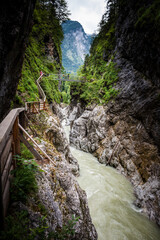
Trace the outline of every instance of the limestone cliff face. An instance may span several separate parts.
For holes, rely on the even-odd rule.
[[[119,10],[119,14],[116,25],[116,46],[119,50],[123,56],[131,61],[135,68],[142,72],[149,78],[151,79],[155,86],[159,87],[160,81],[160,70],[159,66],[160,60],[160,47],[159,36],[160,32],[159,27],[160,21],[158,16],[160,5],[159,0],[144,0],[135,2],[134,0],[128,1],[123,1],[124,3]],[[122,2],[118,0],[117,2]]]
[[[157,16],[160,6],[159,1],[153,0],[141,1],[135,4],[135,1],[131,0],[119,10],[120,14],[117,20],[115,36],[116,36],[116,50],[120,53],[116,61],[122,70],[122,74],[120,74],[120,81],[119,85],[122,89],[123,95],[121,93],[121,99],[124,98],[123,107],[127,108],[130,113],[137,118],[142,121],[148,133],[153,139],[160,152],[160,133],[160,115],[160,70],[159,66],[160,60],[160,36],[159,27],[160,22]],[[129,69],[124,59],[128,60],[131,64]],[[134,69],[139,71],[141,75],[137,75]],[[129,84],[128,91],[124,89],[124,85],[125,84],[127,88]],[[120,86],[122,81],[126,82],[122,85]],[[132,84],[132,87],[129,85]]]
[[[15,94],[16,88],[21,75],[21,71],[24,55],[25,48],[29,33],[31,29],[32,21],[32,16],[35,4],[35,0],[27,0],[17,1],[11,2],[13,1],[2,1],[0,5],[0,48],[0,108],[0,121],[2,119],[9,109],[11,100],[12,100]]]
[[[62,26],[64,34],[64,39],[62,43],[62,62],[64,67],[66,71],[72,73],[72,72],[75,73],[78,69],[84,62],[85,55],[89,53],[89,52],[91,41],[92,36],[85,33],[83,28],[79,22],[75,21],[70,21],[70,20],[63,23]]]
[[[70,136],[70,141],[74,146],[87,152],[91,152],[98,158],[99,162],[114,167],[128,178],[133,184],[136,196],[137,196],[136,205],[143,209],[144,212],[148,215],[150,219],[154,220],[159,224],[160,215],[159,206],[160,196],[159,192],[160,186],[160,165],[159,167],[160,158],[158,154],[158,148],[153,143],[142,123],[138,120],[128,114],[125,110],[120,113],[117,106],[117,110],[112,104],[109,106],[96,106],[88,107],[79,118],[76,119],[73,124]],[[76,110],[74,107],[74,112],[70,114],[72,120],[75,115]]]
[[[49,60],[53,62],[56,61],[59,65],[60,63],[60,57],[58,51],[56,47],[56,45],[53,40],[52,36],[48,35],[44,37],[46,38],[44,40],[45,46],[45,54],[48,59]]]

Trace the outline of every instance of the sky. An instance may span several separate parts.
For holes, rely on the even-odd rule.
[[[69,16],[71,20],[75,20],[79,22],[83,27],[86,33],[89,34],[96,32],[98,25],[101,20],[103,13],[104,15],[106,4],[105,0],[66,0],[67,4],[68,2],[68,7],[71,13],[71,15]]]

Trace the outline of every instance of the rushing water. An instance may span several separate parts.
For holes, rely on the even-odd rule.
[[[95,157],[90,154],[76,149],[71,146],[71,151],[74,157],[77,159],[80,166],[80,177],[77,179],[82,189],[86,190],[92,220],[96,228],[98,235],[98,240],[160,240],[160,230],[157,225],[153,223],[140,213],[140,210],[136,208],[133,204],[134,198],[132,186],[126,178],[120,174],[114,169],[106,166],[99,163]],[[69,134],[69,127],[64,126],[67,137]]]

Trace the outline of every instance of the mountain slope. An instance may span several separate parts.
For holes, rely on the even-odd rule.
[[[81,66],[83,64],[85,57],[85,55],[89,53],[90,46],[92,37],[90,36],[92,35],[87,35],[84,31],[83,27],[82,26],[79,22],[75,21],[70,21],[70,20],[63,23],[62,26],[64,34],[64,39],[62,43],[62,63],[64,67],[67,72],[76,72],[80,65]]]

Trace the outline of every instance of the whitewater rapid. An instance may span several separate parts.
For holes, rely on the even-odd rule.
[[[78,178],[79,186],[86,191],[87,195],[90,212],[92,219],[94,225],[95,225],[98,235],[98,240],[156,240],[160,239],[160,230],[157,225],[150,221],[142,214],[140,209],[136,208],[133,204],[134,200],[133,188],[128,180],[114,169],[110,167],[100,164],[94,156],[90,154],[76,149],[70,146],[71,151],[73,155],[78,161],[80,168],[80,177]],[[68,138],[69,138],[69,126],[64,126],[65,131]]]

